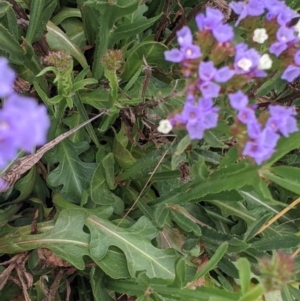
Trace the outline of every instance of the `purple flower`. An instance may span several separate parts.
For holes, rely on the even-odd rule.
[[[172,62],[178,63],[184,61],[184,60],[195,59],[201,57],[201,50],[199,46],[195,45],[188,45],[190,46],[181,47],[180,50],[176,49],[172,49],[169,51],[165,51],[164,54],[166,60]]]
[[[254,112],[253,109],[252,109],[248,107],[245,107],[240,109],[237,116],[238,120],[245,124],[248,124],[252,122],[256,122],[256,117]]]
[[[293,10],[289,7],[285,5],[283,5],[278,15],[277,16],[277,20],[278,24],[282,26],[286,26],[293,18],[298,16],[298,14]]]
[[[197,104],[192,103],[190,100],[185,103],[183,110],[181,114],[177,114],[170,120],[171,124],[175,126],[179,124],[185,125],[191,139],[202,139],[205,130],[215,127],[217,125],[218,117],[218,108],[213,107],[213,101],[210,99],[203,98],[198,100]]]
[[[295,55],[294,56],[294,60],[296,64],[300,66],[300,51],[297,51]]]
[[[206,17],[204,14],[200,14],[196,16],[195,20],[199,30],[201,31],[206,30],[213,30],[217,25],[221,24],[224,17],[221,11],[220,10],[208,7],[206,9]]]
[[[219,96],[219,94],[221,87],[213,82],[208,81],[204,81],[197,85],[202,93],[203,97],[210,98],[214,98]]]
[[[238,74],[245,74],[251,77],[263,77],[267,75],[266,73],[258,68],[259,65],[260,55],[256,50],[252,48],[248,49],[247,45],[243,43],[236,45],[236,53],[234,62],[235,72]]]
[[[47,133],[50,125],[49,116],[48,118],[46,107],[38,105],[35,99],[23,96],[16,94],[12,94],[7,100],[4,107],[4,110],[15,116],[18,120],[18,124],[17,126],[19,135],[18,140],[19,148],[28,152],[30,152],[38,145],[42,145],[46,143]]]
[[[271,106],[273,105],[269,106],[270,117],[266,123],[266,127],[271,129],[275,132],[279,132],[286,137],[288,137],[290,133],[296,132],[298,129],[297,122],[294,116],[296,115],[295,109],[292,107],[288,107],[288,108],[281,106]]]
[[[260,135],[261,131],[261,125],[258,121],[257,118],[256,120],[252,120],[254,121],[248,123],[247,126],[247,133],[250,138],[255,139]]]
[[[248,97],[240,90],[235,93],[228,94],[229,99],[232,107],[237,110],[240,110],[244,108],[248,105]]]
[[[219,43],[223,43],[231,41],[234,37],[234,32],[231,26],[227,24],[220,24],[216,26],[215,27],[212,32],[214,36]]]
[[[14,91],[13,89],[13,85],[16,78],[16,74],[10,67],[6,58],[2,57],[0,57],[0,71],[1,69],[0,76],[0,96],[1,98],[9,96]]]
[[[294,30],[290,28],[284,27],[286,26],[281,26],[277,31],[276,36],[278,41],[281,42],[287,43],[295,39]]]
[[[277,0],[264,0],[264,3],[265,7],[267,10],[268,11],[266,17],[269,21],[270,20],[277,17],[285,8],[286,7],[285,3],[282,2]]]
[[[218,84],[212,82],[213,80],[219,82],[225,82],[229,80],[234,74],[234,71],[229,69],[228,67],[224,67],[219,69],[219,70],[215,68],[213,63],[212,61],[204,62],[202,61],[199,66],[198,70],[199,78],[198,86],[202,93],[204,98],[210,98],[217,97],[221,88]]]
[[[263,14],[265,6],[262,0],[249,0],[247,3],[239,2],[232,1],[229,5],[230,7],[239,17],[235,25],[236,27],[239,23],[239,22],[248,16],[259,16]]]
[[[287,49],[287,43],[281,42],[277,42],[279,41],[275,42],[271,45],[269,49],[270,53],[274,54],[278,57],[283,51]]]
[[[281,78],[289,82],[293,82],[300,74],[300,67],[295,66],[293,65],[289,65],[284,71],[282,75],[281,74]]]
[[[247,142],[243,151],[243,155],[246,156],[252,157],[259,166],[263,161],[264,161],[268,159],[272,156],[275,151],[275,147],[280,137],[280,136],[271,130],[267,128],[264,129],[264,130],[259,133],[255,140],[249,141]]]
[[[179,45],[185,47],[193,44],[193,38],[192,33],[189,27],[187,26],[185,26],[178,30],[176,34],[177,36],[177,40]]]

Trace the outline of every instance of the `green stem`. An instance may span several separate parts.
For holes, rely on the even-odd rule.
[[[264,293],[264,290],[262,284],[258,284],[254,287],[243,296],[241,297],[239,301],[253,301],[257,299],[259,297]]]
[[[80,99],[78,92],[74,93],[73,98],[72,96],[75,105],[77,108],[80,115],[84,122],[85,121],[89,119],[89,117],[83,104],[81,100]],[[87,130],[87,131],[97,148],[100,148],[100,144],[97,137],[93,127],[90,123],[85,126]]]

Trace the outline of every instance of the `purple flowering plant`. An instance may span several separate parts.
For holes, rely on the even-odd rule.
[[[37,101],[33,98],[21,95],[15,92],[13,86],[16,79],[16,74],[12,68],[10,67],[6,58],[0,57],[0,64],[1,71],[0,80],[0,96],[2,99],[2,106],[0,110],[0,170],[5,168],[10,163],[17,158],[20,151],[24,151],[28,153],[33,152],[35,147],[46,143],[47,133],[50,125],[50,121],[48,116],[46,107],[43,105],[38,105]]]
[[[169,116],[168,120],[170,125],[165,132],[177,127],[185,127],[191,139],[203,139],[205,130],[216,128],[219,119],[223,119],[222,113],[230,106],[233,111],[234,121],[231,126],[231,131],[237,140],[240,155],[251,158],[258,165],[269,159],[276,151],[276,146],[281,136],[288,137],[292,133],[298,131],[295,108],[278,105],[270,105],[267,110],[262,111],[257,105],[253,105],[253,100],[247,96],[255,84],[264,82],[277,71],[281,73],[281,79],[291,83],[300,75],[300,22],[295,25],[290,25],[291,20],[300,15],[287,6],[284,1],[274,0],[249,0],[249,1],[230,2],[230,7],[238,17],[234,25],[224,24],[224,16],[220,10],[213,8],[207,7],[205,13],[200,13],[195,19],[198,31],[193,35],[189,27],[185,26],[177,32],[177,38],[179,49],[173,49],[165,52],[165,60],[180,64],[187,83],[187,95],[186,102],[181,113]],[[234,32],[238,26],[245,34],[245,42],[236,43]],[[216,105],[221,98],[226,100],[219,109]]]

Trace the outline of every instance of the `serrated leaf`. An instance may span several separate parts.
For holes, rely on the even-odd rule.
[[[265,223],[272,217],[272,213],[268,213],[255,221],[249,226],[245,234],[244,235],[244,241],[248,241],[252,239]]]
[[[300,241],[300,237],[295,235],[289,235],[275,236],[264,238],[262,238],[252,243],[252,247],[255,248],[260,251],[266,251],[282,249],[294,248],[299,247]]]
[[[74,144],[68,138],[56,146],[56,158],[54,158],[52,163],[59,163],[55,169],[49,173],[47,178],[47,182],[50,186],[60,190],[63,196],[71,202],[76,203],[80,203],[81,197],[83,190],[88,189],[90,185],[91,178],[95,168],[95,163],[86,163],[80,160],[78,156],[89,148],[89,144],[86,142],[82,142]],[[62,188],[60,189],[60,185]]]
[[[119,40],[128,38],[132,36],[140,33],[148,28],[158,20],[161,16],[162,15],[158,15],[152,18],[148,19],[145,18],[132,22],[134,23],[122,25],[119,27],[114,31],[112,33],[110,37],[110,41],[111,45],[112,45],[118,42]]]
[[[46,24],[50,18],[56,6],[57,2],[57,0],[31,0],[30,11],[30,19],[28,27],[26,34],[26,39],[29,44],[31,44],[36,41],[39,40],[45,29],[46,25]]]
[[[264,176],[273,182],[299,195],[300,195],[300,169],[296,167],[286,166],[277,166],[279,167],[274,167],[270,169],[270,173],[268,170],[264,170],[263,173]]]
[[[97,262],[101,260],[106,254],[109,246],[114,245],[123,251],[127,259],[128,269],[131,276],[134,277],[136,272],[146,270],[147,276],[153,278],[174,279],[175,275],[174,268],[174,263],[176,258],[175,253],[171,250],[161,250],[156,248],[152,245],[151,241],[158,233],[147,218],[143,217],[131,227],[125,229],[118,227],[107,220],[101,219],[91,214],[87,219],[86,225],[89,227],[91,233],[90,250],[91,257]]]
[[[8,57],[10,61],[16,64],[22,65],[24,63],[25,53],[25,52],[18,42],[4,26],[0,24],[0,48]]]

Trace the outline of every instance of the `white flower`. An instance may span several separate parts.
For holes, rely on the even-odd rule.
[[[237,62],[237,66],[246,72],[247,72],[251,69],[252,65],[252,61],[246,58],[244,58],[242,59]]]
[[[272,67],[272,63],[273,63],[269,55],[269,54],[266,53],[264,54],[260,57],[258,65],[258,69],[262,70],[266,70],[271,68]]]
[[[300,36],[300,19],[294,27],[294,29],[297,33],[299,38]]]
[[[268,36],[266,30],[267,29],[262,28],[258,28],[254,30],[253,39],[253,41],[261,44],[265,42],[268,38]]]
[[[157,127],[158,132],[165,134],[168,134],[172,129],[173,128],[169,120],[168,119],[164,119],[159,122],[159,124],[158,129]]]

